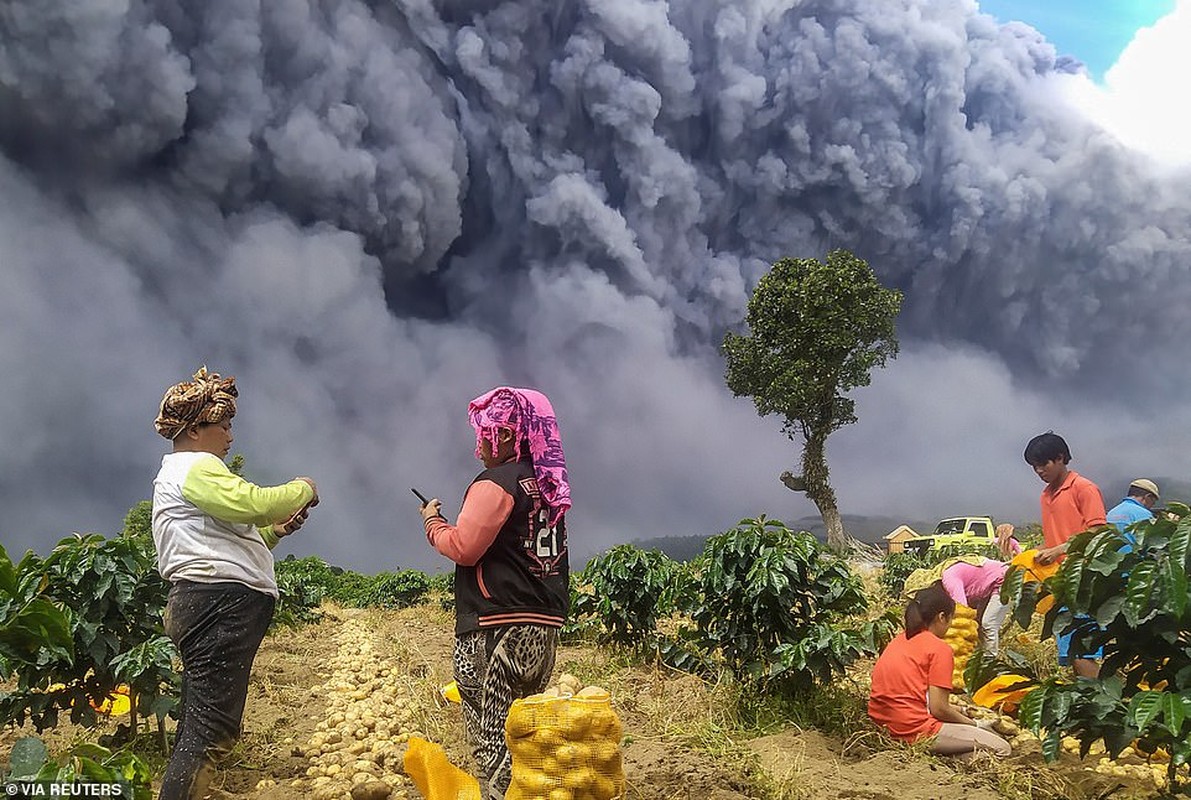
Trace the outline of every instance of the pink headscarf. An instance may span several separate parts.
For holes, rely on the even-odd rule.
[[[519,459],[524,455],[521,450],[523,441],[527,441],[534,468],[535,477],[542,499],[549,509],[549,521],[553,526],[571,505],[570,490],[560,433],[552,405],[546,396],[536,390],[506,387],[498,387],[471,401],[468,410],[470,422],[476,432],[476,456],[481,457],[481,443],[487,439],[494,453],[497,449],[497,431],[499,427],[510,428],[514,434],[515,457]]]

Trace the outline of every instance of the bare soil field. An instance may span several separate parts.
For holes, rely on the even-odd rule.
[[[442,699],[439,688],[451,678],[452,617],[428,606],[399,611],[351,610],[325,606],[321,623],[278,631],[267,637],[255,663],[241,741],[215,777],[211,800],[290,800],[294,798],[348,797],[351,784],[365,777],[389,785],[394,799],[421,797],[400,767],[405,742],[414,734],[441,744],[456,765],[469,768],[460,709]],[[994,800],[1005,797],[1153,797],[1153,789],[1120,781],[1113,784],[1068,755],[1057,765],[1045,765],[1037,751],[1024,751],[997,765],[986,759],[969,763],[947,762],[906,747],[881,747],[863,734],[848,741],[792,728],[752,738],[732,727],[718,689],[690,675],[620,662],[615,655],[591,646],[563,646],[556,669],[608,688],[624,725],[623,755],[628,787],[626,800],[843,800]],[[65,723],[43,736],[53,753],[97,735]],[[341,748],[336,725],[357,731],[358,761],[321,745],[331,739]],[[0,758],[6,759],[15,739],[35,732],[11,727],[0,731]]]

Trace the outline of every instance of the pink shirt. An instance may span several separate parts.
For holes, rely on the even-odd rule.
[[[494,541],[512,512],[514,500],[510,494],[491,480],[478,480],[469,487],[456,525],[452,526],[443,519],[435,516],[423,522],[429,542],[441,554],[463,566],[473,566],[479,562]]]
[[[945,569],[942,575],[942,585],[955,602],[968,606],[974,606],[976,601],[990,597],[1002,584],[1009,564],[989,559],[979,566],[959,562]]]

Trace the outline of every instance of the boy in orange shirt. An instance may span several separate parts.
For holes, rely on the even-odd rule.
[[[1070,538],[1076,534],[1106,524],[1105,506],[1099,489],[1092,481],[1067,468],[1072,458],[1068,446],[1064,439],[1052,431],[1033,437],[1026,448],[1023,456],[1046,486],[1040,496],[1041,518],[1045,547],[1039,550],[1034,559],[1041,565],[1049,565],[1062,558],[1066,552]],[[1076,676],[1097,677],[1100,671],[1095,659],[1100,657],[1100,653],[1077,656],[1072,660],[1069,651],[1072,634],[1056,634],[1060,665],[1072,664]]]

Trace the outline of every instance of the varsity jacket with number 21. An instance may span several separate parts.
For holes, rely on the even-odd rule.
[[[531,461],[527,458],[486,469],[471,482],[455,526],[436,516],[425,523],[427,537],[434,548],[455,562],[456,635],[504,625],[527,624],[561,627],[569,610],[569,568],[564,515],[551,527],[547,507],[541,502]]]

